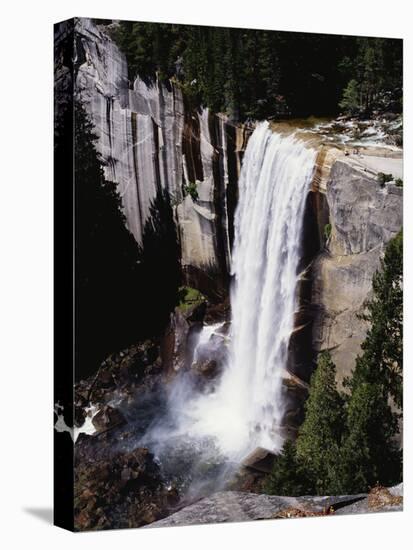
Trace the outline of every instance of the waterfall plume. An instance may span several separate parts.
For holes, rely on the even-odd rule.
[[[274,134],[266,121],[257,126],[249,141],[243,161],[239,185],[239,198],[235,219],[235,238],[233,246],[231,304],[232,312],[231,339],[229,359],[219,384],[213,393],[194,397],[185,406],[185,417],[180,420],[181,430],[197,437],[215,437],[221,451],[234,460],[258,446],[278,451],[282,444],[280,429],[283,420],[284,406],[282,395],[282,382],[286,368],[289,338],[293,329],[300,250],[305,204],[310,187],[317,153],[291,135]]]
[[[232,260],[230,347],[222,375],[209,393],[197,392],[184,374],[179,375],[170,388],[166,416],[155,423],[142,440],[160,456],[165,454],[166,450],[183,442],[193,449],[197,448],[203,460],[214,460],[217,454],[233,462],[239,461],[249,452],[259,446],[275,451],[281,448],[283,439],[280,433],[285,407],[282,391],[288,355],[288,345],[294,322],[294,313],[297,307],[296,291],[305,205],[315,166],[316,152],[291,134],[285,135],[272,132],[267,121],[258,125],[249,140],[243,161],[239,183],[239,196],[235,219],[235,233]],[[195,362],[200,352],[207,356],[211,338],[220,325],[204,325],[194,351]]]

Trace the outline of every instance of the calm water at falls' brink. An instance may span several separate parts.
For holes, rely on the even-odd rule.
[[[193,441],[213,440],[220,452],[231,460],[236,461],[258,446],[278,451],[283,444],[279,428],[283,418],[282,380],[286,365],[288,344],[293,325],[294,312],[296,308],[296,288],[305,202],[311,183],[317,153],[290,135],[282,135],[271,132],[268,122],[258,124],[250,139],[244,156],[239,185],[239,200],[235,218],[235,237],[232,261],[233,284],[231,291],[232,321],[229,359],[219,383],[213,393],[193,395],[181,386],[175,389],[170,401],[176,427],[172,432],[168,429],[168,436],[184,437]],[[199,341],[207,340],[214,327],[204,327]],[[158,428],[157,439],[162,436]]]

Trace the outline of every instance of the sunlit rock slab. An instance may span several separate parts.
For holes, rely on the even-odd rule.
[[[377,180],[377,171],[384,170],[395,177],[402,175],[402,159],[369,156],[349,155],[338,158],[332,166],[326,186],[326,196],[328,204],[331,235],[324,249],[314,261],[313,268],[312,303],[316,311],[313,329],[313,345],[315,350],[329,350],[337,367],[337,377],[339,382],[352,371],[355,365],[355,360],[361,349],[360,346],[366,335],[367,325],[359,317],[365,302],[372,294],[372,277],[380,265],[387,243],[396,236],[403,224],[403,189],[390,182],[382,188]]]
[[[286,497],[231,491],[222,491],[188,506],[166,518],[151,524],[149,527],[154,527],[232,522],[236,522],[277,518],[282,511],[297,510],[310,514],[325,514],[332,508],[340,507],[365,497],[366,495],[328,497],[313,497],[309,496],[297,497]]]
[[[403,179],[403,158],[394,158],[372,155],[354,155],[349,157],[345,160],[354,167],[365,170],[374,175],[380,172],[393,175],[395,179],[399,178]]]

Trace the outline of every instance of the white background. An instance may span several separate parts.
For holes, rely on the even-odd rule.
[[[75,546],[80,549],[121,547],[221,549],[226,548],[335,548],[407,548],[412,528],[411,470],[412,464],[411,400],[412,388],[410,371],[412,327],[411,273],[412,269],[411,234],[412,144],[412,56],[411,23],[408,0],[302,1],[251,0],[247,2],[216,0],[167,1],[153,0],[144,2],[115,0],[26,1],[9,0],[2,5],[0,25],[1,116],[0,237],[1,248],[0,293],[1,428],[0,481],[0,544],[5,549],[33,547],[66,549]],[[53,84],[52,61],[52,23],[74,16],[80,16],[263,28],[286,30],[372,35],[405,38],[405,192],[406,292],[405,335],[406,360],[405,409],[406,484],[405,513],[261,522],[241,524],[150,530],[128,530],[74,535],[51,526],[52,484],[52,265],[53,224],[52,215],[52,94]]]

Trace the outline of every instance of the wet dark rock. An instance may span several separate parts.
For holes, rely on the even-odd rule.
[[[400,115],[394,112],[383,112],[385,113],[381,113],[380,118],[385,120],[388,121],[392,121],[397,120],[397,119]]]
[[[133,451],[113,456],[107,459],[84,461],[78,464],[75,473],[75,530],[85,530],[136,527],[152,522],[165,516],[172,505],[176,504],[177,494],[171,487],[167,487],[163,480],[158,466],[155,462],[152,454],[145,448],[138,448]]]
[[[217,334],[220,334],[224,336],[229,336],[230,333],[231,323],[230,321],[226,321],[221,327],[217,329]]]
[[[75,387],[75,403],[78,408],[77,412],[78,424],[82,424],[82,414],[81,409],[92,403],[107,403],[115,392],[123,388],[127,391],[131,391],[160,373],[162,369],[159,344],[151,340],[146,340],[111,355],[103,361],[97,373],[85,380],[79,381]]]
[[[185,314],[186,321],[191,325],[195,323],[202,323],[204,318],[207,307],[207,302],[203,301],[202,303],[196,304],[187,310]]]
[[[185,368],[187,362],[188,340],[190,329],[190,325],[185,314],[180,311],[179,308],[175,308],[175,311],[171,314],[170,321],[162,341],[161,345],[165,376],[171,377],[179,371]]]
[[[80,395],[77,395],[76,398],[74,405],[74,420],[76,425],[79,426],[83,425],[84,422],[86,417],[86,413],[85,409],[87,405],[87,400]]]
[[[308,396],[309,385],[294,374],[288,373],[288,376],[283,378],[282,392],[283,400],[285,404],[285,408],[283,420],[283,428],[287,430],[286,437],[294,437],[299,427],[302,423],[304,419],[304,405]]]
[[[94,417],[92,422],[96,429],[98,433],[107,431],[112,429],[125,423],[125,419],[123,415],[119,410],[108,405],[105,405]]]
[[[75,417],[77,426],[81,427],[85,422],[86,414],[91,414],[91,405],[96,413],[92,421],[95,430],[93,434],[80,433],[76,441],[75,452],[76,468],[82,469],[83,465],[95,460],[107,460],[116,452],[128,452],[139,444],[139,440],[156,415],[160,412],[165,399],[162,381],[163,368],[158,345],[154,342],[149,340],[112,355],[103,362],[99,371],[95,376],[80,382],[75,386]]]
[[[204,320],[204,324],[213,324],[218,322],[229,321],[230,319],[230,303],[228,295],[226,298],[219,303],[209,304],[206,310]]]
[[[400,131],[389,132],[389,133],[385,138],[385,142],[389,145],[398,147],[402,147],[403,145],[403,135],[402,130],[398,130]]]
[[[163,364],[163,371],[167,378],[172,378],[175,374],[188,368],[192,359],[193,349],[196,343],[197,335],[202,328],[202,324],[208,307],[206,301],[203,301],[183,310],[177,306],[171,315],[169,323],[161,342],[161,353]]]
[[[254,493],[263,493],[265,482],[269,473],[271,472],[276,455],[272,452],[262,447],[258,447],[242,460],[242,462],[238,470],[226,488],[232,491],[240,491]]]
[[[115,384],[114,376],[110,370],[103,370],[100,374],[99,381],[102,388],[109,388],[114,386]]]
[[[204,377],[208,379],[212,379],[216,377],[221,371],[218,364],[216,360],[209,360],[197,363],[196,363],[191,367],[192,371],[199,376]]]
[[[270,473],[272,469],[276,456],[275,454],[267,449],[260,447],[258,447],[253,451],[242,461],[242,465],[251,469],[264,473]]]
[[[196,387],[202,390],[208,388],[214,380],[218,380],[222,373],[227,362],[228,348],[228,339],[223,334],[217,333],[212,333],[208,341],[200,345],[198,342],[196,349],[196,357],[190,366],[190,372]]]

